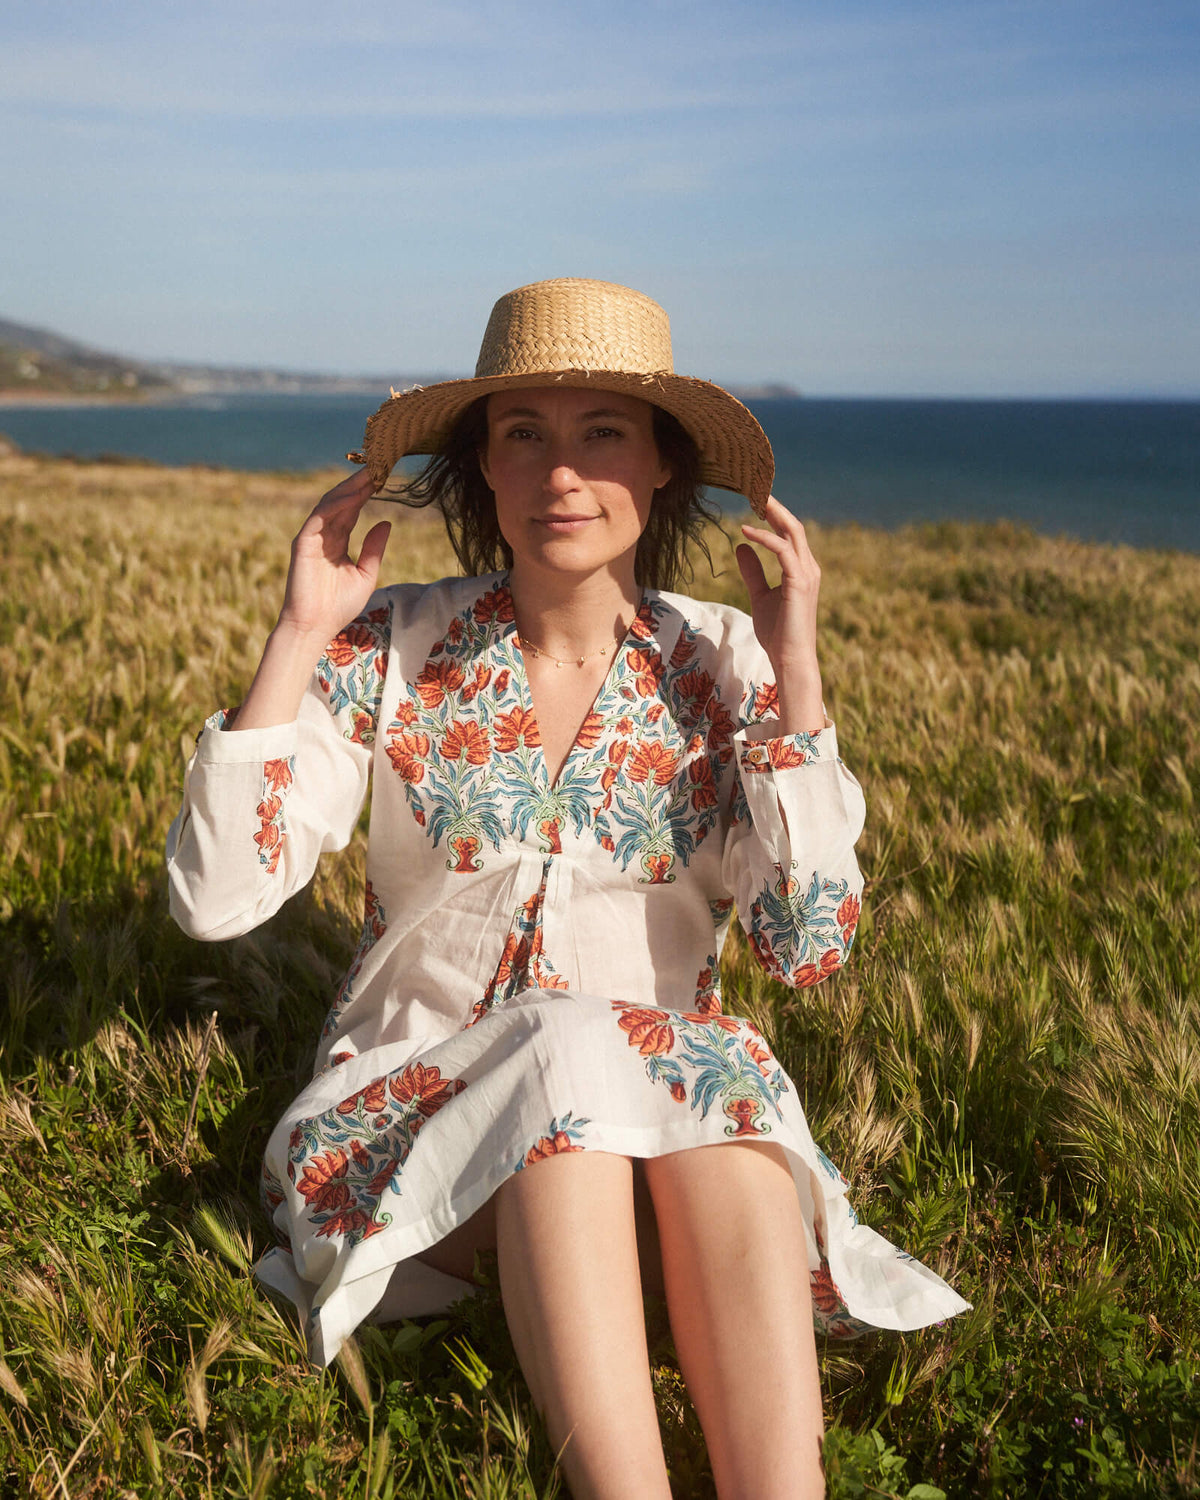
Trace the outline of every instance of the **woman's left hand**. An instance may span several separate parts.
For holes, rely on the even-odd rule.
[[[768,584],[760,558],[751,546],[737,546],[738,565],[749,593],[755,633],[774,667],[780,700],[780,733],[816,732],[825,726],[816,638],[820,569],[810,550],[802,523],[773,497],[768,498],[765,519],[771,529],[749,524],[741,526],[744,537],[778,556],[781,570],[780,584],[773,588]]]

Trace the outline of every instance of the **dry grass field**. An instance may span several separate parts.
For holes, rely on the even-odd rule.
[[[824,1349],[831,1496],[1182,1496],[1200,1493],[1200,843],[1200,558],[1052,541],[1009,526],[942,525],[892,535],[849,528],[813,530],[824,573],[825,670],[843,753],[868,794],[865,915],[851,969],[816,989],[791,994],[766,980],[737,941],[725,954],[727,994],[762,1024],[798,1083],[817,1137],[852,1180],[860,1215],[949,1277],[976,1309],[945,1327]],[[305,1077],[321,1019],[357,936],[362,848],[321,869],[313,888],[256,933],[220,946],[189,943],[166,916],[162,849],[187,753],[205,713],[240,696],[280,598],[291,533],[328,478],[54,462],[0,456],[0,1101],[0,1494],[44,1496],[546,1496],[558,1484],[492,1296],[458,1317],[365,1332],[336,1370],[312,1372],[295,1330],[256,1290],[247,1268],[268,1239],[257,1205],[257,1165],[270,1125]],[[677,1495],[714,1493],[660,1308],[651,1308],[656,1386]],[[388,549],[387,578],[434,578],[452,566],[436,522],[403,514]],[[737,600],[742,590],[725,539],[714,538],[720,577],[697,576],[695,592]]]

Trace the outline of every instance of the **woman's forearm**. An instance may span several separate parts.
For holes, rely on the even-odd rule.
[[[821,673],[815,659],[804,670],[778,672],[777,685],[779,704],[779,734],[818,733],[826,724],[823,700]]]
[[[263,728],[292,723],[297,717],[304,693],[327,642],[280,624],[270,633],[252,684],[236,715],[233,727],[239,730]]]
[[[295,722],[307,685],[328,643],[363,607],[375,586],[391,523],[379,522],[366,535],[356,563],[347,550],[355,523],[372,490],[371,476],[365,469],[338,484],[321,499],[294,539],[283,605],[277,624],[269,637],[252,685],[231,726],[240,730],[272,727]]]

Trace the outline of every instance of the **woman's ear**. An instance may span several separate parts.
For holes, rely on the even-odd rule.
[[[483,479],[490,489],[494,489],[487,466],[486,445],[482,445],[476,449],[477,460]]]

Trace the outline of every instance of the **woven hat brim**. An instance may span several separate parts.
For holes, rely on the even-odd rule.
[[[467,378],[416,388],[390,397],[367,421],[361,459],[367,466],[377,489],[382,488],[400,457],[436,453],[461,415],[478,398],[504,389],[558,385],[609,391],[638,397],[662,408],[678,420],[695,443],[700,454],[702,483],[743,494],[757,515],[763,516],[774,478],[774,458],[768,438],[755,417],[741,402],[714,383],[675,374],[631,374],[568,369],[559,371]]]

